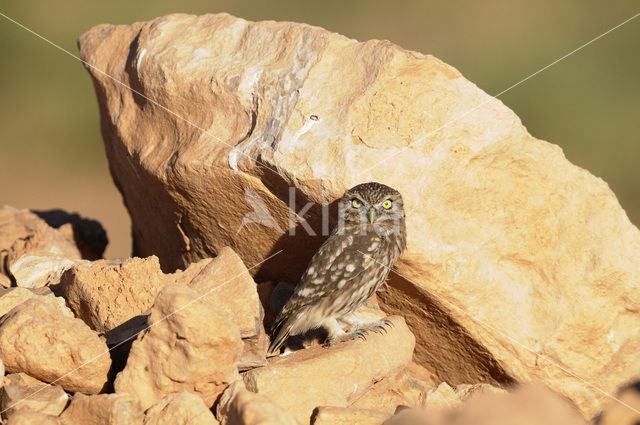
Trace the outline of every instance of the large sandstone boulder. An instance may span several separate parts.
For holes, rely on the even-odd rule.
[[[229,383],[239,378],[236,364],[243,348],[238,327],[211,307],[206,301],[201,300],[198,293],[182,284],[172,284],[165,287],[158,295],[151,310],[148,329],[141,333],[133,343],[125,368],[117,376],[114,386],[117,393],[129,393],[139,397],[143,410],[148,408],[170,393],[187,391],[201,396],[208,407],[212,406],[217,397]]]
[[[86,324],[79,319],[65,316],[58,307],[38,298],[32,298],[23,302],[4,315],[0,320],[0,356],[8,372],[23,372],[44,382],[55,382],[67,391],[94,394],[104,389],[111,364],[106,345]]]
[[[486,382],[501,385],[537,379],[576,401],[588,416],[593,416],[608,398],[581,380],[585,379],[607,393],[640,370],[640,288],[640,233],[630,222],[606,183],[567,161],[559,147],[531,137],[516,115],[498,100],[492,98],[452,68],[434,57],[404,50],[386,41],[358,42],[319,28],[291,23],[246,21],[222,14],[202,16],[172,15],[128,26],[100,25],[79,39],[81,56],[91,67],[100,108],[103,135],[113,177],[131,214],[136,255],[157,255],[164,270],[169,272],[231,246],[250,268],[282,248],[283,252],[252,270],[263,280],[295,282],[323,238],[306,234],[307,223],[319,233],[323,224],[321,204],[333,203],[350,186],[373,179],[394,187],[403,194],[407,216],[408,250],[399,260],[388,290],[379,297],[387,310],[402,313],[417,338],[416,360],[449,384]],[[125,89],[111,77],[134,88],[137,93]],[[318,204],[305,210],[307,200]]]

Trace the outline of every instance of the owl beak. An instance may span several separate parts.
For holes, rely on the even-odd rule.
[[[376,218],[376,212],[374,208],[370,208],[367,213],[367,216],[370,223],[373,224]]]

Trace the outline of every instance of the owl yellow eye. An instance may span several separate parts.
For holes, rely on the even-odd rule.
[[[389,198],[382,203],[382,207],[385,209],[390,209],[392,204],[392,202]]]
[[[360,200],[353,198],[355,199],[352,199],[351,203],[354,208],[360,208],[362,206],[362,202]]]

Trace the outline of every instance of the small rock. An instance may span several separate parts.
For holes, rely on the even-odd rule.
[[[65,424],[62,419],[58,418],[58,417],[35,411],[30,408],[25,408],[19,410],[10,417],[6,423],[6,425],[77,425],[75,424]]]
[[[61,275],[69,268],[75,264],[79,264],[87,262],[86,260],[71,259],[58,256],[32,255],[26,254],[10,264],[9,270],[16,281],[17,285],[24,288],[36,288],[59,283]]]
[[[373,410],[384,412],[390,415],[396,412],[398,406],[415,407],[421,407],[429,389],[432,388],[430,381],[426,381],[415,375],[415,369],[421,367],[410,363],[407,367],[394,376],[387,377],[376,383],[361,397],[349,404],[349,407]]]
[[[33,212],[26,210],[19,210],[9,206],[0,207],[0,273],[13,276],[19,286],[36,286],[46,281],[46,270],[42,267],[36,267],[32,259],[23,259],[24,256],[34,256],[55,257],[74,260],[100,258],[107,244],[106,234],[98,222],[91,220],[83,219],[75,214],[70,215],[60,210]],[[61,264],[57,263],[53,273],[59,273]],[[15,271],[18,276],[13,275],[11,270]],[[27,262],[30,266],[26,267]]]
[[[389,417],[389,414],[375,410],[350,408],[327,406],[321,406],[316,409],[310,425],[382,425],[385,420]]]
[[[66,317],[74,317],[73,312],[67,307],[63,298],[57,297],[50,292],[45,295],[40,295],[32,290],[19,287],[8,288],[0,289],[0,317],[7,313],[16,306],[21,304],[25,301],[32,298],[36,298],[55,308]]]
[[[54,382],[71,392],[97,393],[102,390],[107,382],[107,376],[111,363],[105,343],[80,320],[63,315],[60,311],[38,297],[27,300],[15,307],[0,319],[0,357],[9,372],[23,372],[45,382]]]
[[[149,309],[158,293],[167,283],[165,276],[161,270],[157,257],[152,256],[147,258],[130,258],[123,261],[107,261],[103,260],[75,265],[68,270],[62,275],[60,283],[60,291],[67,301],[72,310],[93,329],[99,332],[106,332]]]
[[[600,415],[597,425],[635,425],[640,424],[640,395],[640,379],[630,384],[624,386],[616,393],[616,398],[626,404],[626,406],[615,400],[611,400]]]
[[[6,288],[11,287],[11,280],[6,275],[2,274],[0,274],[0,288]]]
[[[29,408],[35,411],[50,415],[56,416],[60,414],[66,406],[69,398],[66,392],[59,385],[49,385],[41,382],[40,384],[26,386],[13,384],[5,384],[0,390],[0,409],[3,411],[2,416],[6,419],[20,410],[25,408]]]
[[[2,382],[2,385],[32,386],[45,385],[45,383],[24,373],[12,373],[5,376]]]
[[[89,396],[82,394],[75,394],[68,408],[64,411],[60,417],[67,423],[74,425],[143,425],[144,414],[139,401],[131,395],[127,394],[102,394]]]
[[[271,359],[269,366],[253,369],[245,373],[244,378],[247,389],[267,397],[280,407],[288,412],[301,423],[308,423],[314,408],[319,405],[346,407],[350,401],[358,399],[376,382],[396,373],[411,361],[415,340],[402,318],[397,316],[393,316],[389,318],[393,324],[386,334],[370,333],[365,341],[355,340],[340,344],[330,348],[314,347]]]
[[[182,392],[178,393],[173,393],[166,396],[153,406],[147,410],[144,421],[144,425],[218,425],[219,423],[200,397],[194,394],[187,392]]]
[[[222,394],[217,408],[216,415],[222,425],[299,425],[299,423],[288,413],[280,408],[265,397],[255,393],[247,391],[242,381],[237,381],[230,385]],[[307,425],[308,421],[302,423]]]
[[[236,363],[243,349],[243,345],[238,328],[215,310],[209,303],[198,300],[200,294],[182,284],[172,284],[165,287],[158,295],[155,301],[148,322],[151,326],[136,338],[133,344],[124,370],[118,374],[114,384],[116,392],[124,392],[136,395],[140,398],[142,407],[146,409],[156,403],[168,393],[188,391],[201,396],[207,406],[211,406],[227,384],[239,378]]]
[[[461,402],[454,389],[446,383],[442,382],[438,387],[427,394],[424,404],[425,408],[436,409],[454,408],[458,406]]]
[[[194,279],[189,283],[189,287],[197,292],[226,318],[238,326],[245,345],[244,352],[238,362],[239,369],[244,370],[265,365],[268,340],[263,324],[264,314],[257,290],[257,286],[241,259],[231,248],[225,247],[218,254],[215,259],[208,263]]]
[[[52,210],[33,210],[32,212],[45,221],[50,226],[56,229],[63,229],[69,227],[72,229],[73,239],[83,258],[89,260],[96,260],[101,258],[108,243],[108,239],[105,230],[99,222],[95,220],[84,218],[75,213],[69,213],[60,209]]]
[[[211,262],[204,267],[201,272],[187,285],[200,294],[219,312],[238,326],[242,338],[253,337],[258,334],[262,316],[263,316],[261,304],[257,292],[257,286],[239,256],[230,247],[224,247]]]

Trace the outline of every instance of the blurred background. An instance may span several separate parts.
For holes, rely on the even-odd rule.
[[[128,24],[175,12],[198,14],[224,12],[250,20],[283,20],[310,23],[362,41],[373,38],[390,40],[405,48],[433,55],[460,70],[464,76],[489,94],[496,94],[639,12],[638,0],[607,2],[587,0],[548,1],[466,0],[448,1],[395,1],[362,0],[305,2],[296,0],[263,1],[157,0],[152,2],[67,0],[62,2],[23,0],[0,3],[0,12],[16,20],[76,55],[76,38],[82,33],[100,23]],[[109,174],[99,128],[98,108],[90,78],[80,62],[0,16],[0,205],[38,209],[60,208],[99,220],[107,230],[110,240],[106,258],[124,257],[130,254],[129,218]],[[616,194],[632,222],[640,222],[640,16],[634,20],[499,97],[503,102],[517,113],[532,135],[561,146],[569,160],[605,180]]]

